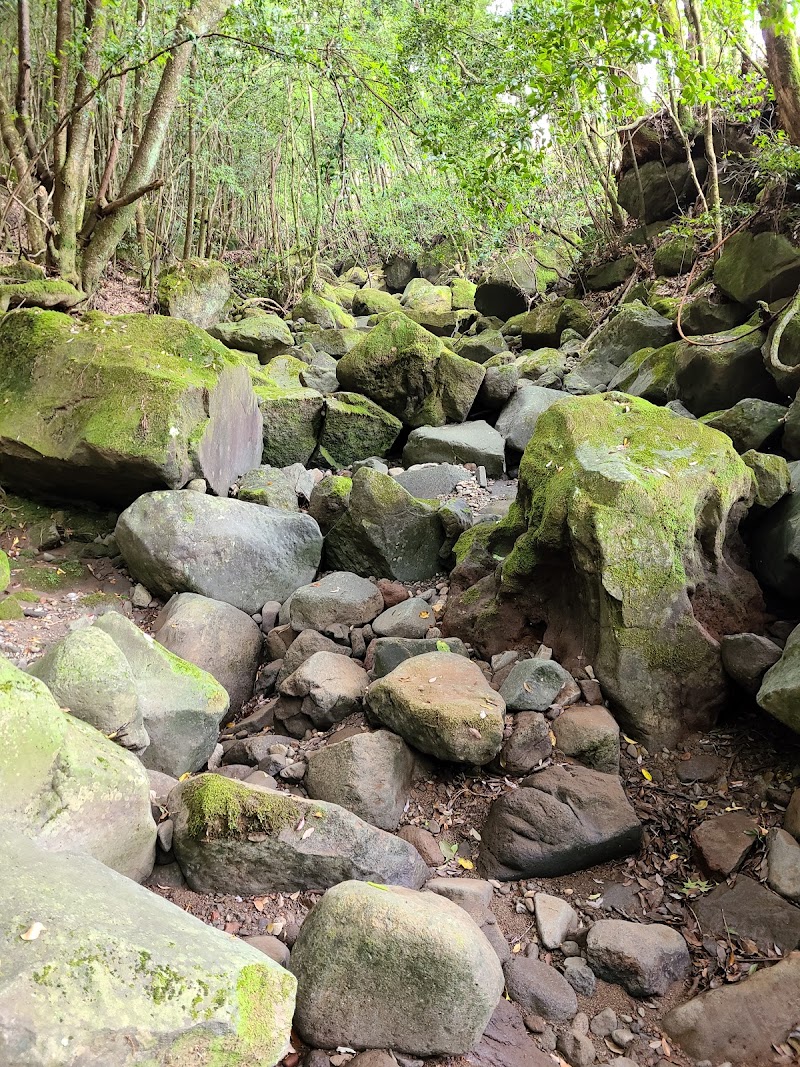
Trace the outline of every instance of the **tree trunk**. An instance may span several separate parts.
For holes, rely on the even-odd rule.
[[[36,190],[24,144],[13,120],[13,111],[0,86],[0,135],[10,158],[17,180],[17,189],[16,198],[25,213],[25,222],[29,246],[27,250],[30,257],[34,259],[43,258],[45,249],[45,239],[44,228],[38,210]]]
[[[196,52],[192,56],[190,67],[190,96],[188,118],[188,158],[189,162],[188,185],[185,232],[184,236],[183,259],[188,259],[192,253],[193,243],[196,194],[196,158],[195,105],[195,97],[197,73],[197,60]]]
[[[787,0],[760,0],[759,11],[766,54],[769,80],[775,96],[779,122],[793,144],[800,145],[800,55]]]
[[[101,218],[82,257],[82,284],[87,293],[94,291],[105,268],[135,213],[135,203],[151,186],[169,124],[177,102],[180,85],[190,60],[196,38],[209,32],[225,14],[232,0],[199,0],[179,21],[175,35],[178,43],[168,57],[139,142],[122,185],[115,207]]]

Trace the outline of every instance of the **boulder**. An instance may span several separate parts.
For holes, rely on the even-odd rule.
[[[736,634],[724,637],[721,642],[721,652],[722,662],[726,672],[735,682],[753,696],[757,694],[766,671],[781,659],[782,649],[768,638],[755,634]]]
[[[565,256],[541,245],[534,249],[532,255],[525,249],[514,250],[500,254],[477,289],[475,295],[475,306],[482,315],[495,316],[504,321],[516,315],[527,311],[530,300],[538,294],[543,294],[549,284],[559,278],[555,268],[568,269],[569,263]]]
[[[659,349],[670,342],[674,334],[674,325],[656,311],[636,301],[621,306],[617,314],[601,327],[590,342],[577,369],[582,378],[593,387],[598,389],[607,386],[617,371],[629,357],[645,348]]]
[[[541,763],[552,755],[552,747],[550,724],[544,715],[536,712],[523,712],[516,715],[512,735],[504,741],[501,752],[496,761],[503,774],[518,776],[529,774]]]
[[[231,283],[228,271],[224,264],[214,260],[193,258],[162,270],[158,276],[156,296],[159,309],[170,316],[186,320],[196,326],[206,329],[218,321],[231,294]]]
[[[262,648],[262,637],[259,627],[248,615],[229,604],[191,593],[181,593],[172,598],[159,616],[154,634],[157,641],[176,656],[195,665],[213,677],[228,693],[231,710],[235,715],[252,696]]]
[[[518,955],[506,964],[504,970],[508,995],[526,1012],[534,1014],[548,1021],[565,1022],[573,1019],[579,1009],[574,989],[558,971],[542,960]]]
[[[3,317],[0,326],[0,375],[6,383],[5,403],[0,414],[0,478],[7,489],[72,496],[125,505],[142,493],[159,488],[179,488],[195,477],[203,477],[216,493],[227,493],[229,486],[261,459],[261,421],[248,370],[232,352],[189,323],[145,314],[113,316],[92,312],[77,320],[60,312],[21,311]]]
[[[281,658],[282,665],[276,679],[276,684],[279,688],[284,680],[290,676],[317,652],[327,652],[348,657],[352,653],[349,647],[337,643],[313,629],[308,629],[300,632],[298,636],[292,641],[285,653]]]
[[[120,515],[114,535],[132,576],[152,592],[167,598],[176,592],[193,592],[234,605],[249,614],[256,614],[267,600],[284,601],[290,594],[313,579],[320,561],[322,538],[316,522],[308,516],[262,506],[190,492],[156,492],[143,495]]]
[[[57,279],[44,279],[42,275],[36,279],[17,281],[5,280],[7,276],[0,276],[0,312],[4,313],[10,309],[31,308],[67,311],[86,300],[88,295],[68,282]]]
[[[776,437],[783,428],[788,409],[782,405],[765,400],[754,398],[744,398],[730,408],[702,416],[702,421],[707,425],[719,430],[730,437],[737,451],[741,453],[759,449],[772,438]]]
[[[328,477],[323,477],[313,488],[309,502],[308,512],[317,522],[323,535],[327,534],[340,516],[346,511],[352,486],[352,478],[333,475]]]
[[[469,1067],[552,1067],[553,1061],[549,1055],[540,1050],[527,1030],[520,1009],[510,1001],[503,998],[498,1004],[480,1041],[471,1052],[467,1053],[464,1058]]]
[[[785,898],[800,904],[800,843],[785,830],[776,827],[769,831],[767,852],[768,866],[767,883],[771,889]]]
[[[477,363],[484,364],[491,358],[508,349],[505,339],[499,330],[485,330],[473,336],[466,336],[456,344],[456,351],[458,355]]]
[[[241,320],[235,322],[219,323],[210,327],[208,331],[210,335],[231,349],[255,353],[262,364],[268,364],[271,359],[284,353],[294,345],[294,338],[286,323],[277,314],[261,311],[249,314]]]
[[[328,396],[325,401],[324,419],[319,439],[319,456],[334,469],[349,467],[356,461],[375,456],[383,456],[388,453],[402,428],[402,422],[366,397],[354,392],[339,392],[334,396]]]
[[[796,460],[800,458],[800,402],[795,398],[788,410],[784,412],[783,423],[782,447],[789,457]]]
[[[414,657],[402,663],[388,675],[372,684],[366,698],[372,717],[401,735],[415,748],[443,760],[481,765],[490,761],[498,752],[502,744],[505,704],[501,696],[491,689],[477,665],[449,653],[437,651]]]
[[[752,940],[764,951],[774,951],[775,944],[784,954],[800,947],[800,910],[750,877],[739,874],[731,886],[724,881],[695,903],[694,908],[699,923],[704,933],[723,938],[729,936],[729,930],[735,930],[738,937]]]
[[[263,452],[261,459],[263,463],[282,468],[296,462],[306,465],[316,450],[323,419],[325,400],[318,390],[304,386],[303,381],[310,367],[293,356],[277,356],[261,371],[253,373],[254,389],[261,415]]]
[[[239,481],[236,497],[241,501],[289,511],[300,511],[296,491],[291,479],[282,469],[266,465],[261,465],[246,473]]]
[[[709,291],[701,292],[686,301],[681,317],[681,326],[685,335],[690,336],[719,333],[731,330],[743,324],[749,316],[746,308],[739,304],[721,299],[717,290],[713,288]]]
[[[571,675],[555,661],[534,658],[522,660],[515,664],[500,688],[500,693],[509,709],[513,711],[545,711],[553,704],[561,691],[566,687],[576,689],[575,683]]]
[[[501,627],[508,628],[510,614],[528,619],[534,628],[545,622],[544,640],[565,667],[589,662],[624,725],[648,742],[674,743],[686,729],[709,727],[726,698],[719,638],[760,626],[763,607],[759,588],[730,551],[738,521],[753,500],[753,477],[724,434],[620,393],[565,399],[542,414],[521,463],[517,500],[508,520],[486,533],[480,583],[475,587],[474,557],[464,553],[454,573],[442,626],[490,653],[496,652]],[[500,582],[493,575],[497,555],[503,559]]]
[[[5,822],[49,852],[74,851],[94,856],[109,867],[137,881],[147,877],[153,866],[156,831],[150,809],[150,786],[146,771],[138,760],[87,723],[61,710],[44,683],[26,674],[0,656],[0,719],[4,744],[0,750],[0,808]],[[36,897],[28,896],[27,905]]]
[[[455,492],[458,485],[465,482],[474,482],[474,476],[464,466],[448,463],[431,463],[412,467],[408,470],[392,475],[413,497],[427,500],[438,497],[447,496]]]
[[[336,300],[307,290],[292,311],[292,320],[297,321],[302,320],[307,323],[315,324],[324,329],[333,329],[337,328],[352,329],[355,323],[352,315],[348,314]],[[354,314],[361,313],[354,310]]]
[[[620,741],[619,726],[608,710],[601,706],[581,706],[566,707],[553,722],[552,729],[556,739],[556,747],[566,755],[593,769],[604,773],[615,774],[619,773]]]
[[[341,329],[319,329],[302,335],[304,342],[309,341],[318,352],[323,352],[333,357],[337,360],[348,352],[361,340],[364,335],[363,330],[339,328]]]
[[[371,825],[338,805],[297,797],[209,773],[178,784],[169,796],[169,809],[174,821],[173,849],[190,888],[202,893],[235,893],[245,896],[262,893],[320,890],[352,878],[419,888],[428,877],[428,868],[411,844]]]
[[[772,508],[791,491],[791,471],[785,459],[781,456],[748,450],[741,456],[753,475],[755,486],[755,506],[766,509]]]
[[[544,893],[536,893],[534,901],[536,924],[540,940],[545,949],[551,950],[559,948],[573,934],[577,932],[579,925],[579,918],[574,909],[563,899]]]
[[[673,218],[684,207],[696,199],[697,190],[687,162],[682,161],[666,164],[658,159],[646,161],[635,168],[626,169],[619,178],[617,194],[620,205],[633,217],[646,224]],[[705,177],[705,166],[694,160],[701,180]]]
[[[792,296],[800,283],[800,253],[783,234],[766,231],[756,234],[746,230],[731,236],[725,243],[722,253],[714,267],[714,282],[724,295],[751,310],[755,309],[759,301],[771,302]]]
[[[383,611],[372,623],[372,628],[376,637],[423,639],[428,629],[436,623],[429,602],[415,596]]]
[[[97,619],[93,626],[110,637],[126,659],[135,683],[139,711],[150,742],[142,757],[145,766],[176,777],[204,767],[216,747],[220,723],[228,712],[229,700],[227,691],[206,671],[172,653],[118,612],[109,612]]]
[[[718,412],[723,408],[732,408],[742,400],[780,402],[783,398],[774,381],[765,369],[761,353],[762,333],[751,333],[751,327],[746,325],[725,334],[700,336],[696,341],[710,341],[709,345],[692,345],[682,341],[653,355],[653,360],[662,359],[664,367],[670,367],[677,396],[693,415],[700,416]],[[752,421],[753,411],[751,406],[749,417],[746,411],[728,418],[729,425],[740,422],[743,416]]]
[[[388,315],[338,363],[337,372],[342,387],[362,393],[410,427],[443,425],[448,419],[459,422],[465,419],[475,399],[484,376],[483,367],[451,352],[442,342],[402,313]]]
[[[549,877],[567,874],[635,852],[640,844],[641,827],[616,775],[603,774],[580,766],[551,766],[523,780],[520,787],[493,802],[482,833],[481,864],[486,876],[508,880],[531,877]]]
[[[751,564],[754,572],[761,584],[783,596],[793,599],[800,599],[800,461],[789,463],[791,493],[781,500],[754,523],[751,538]]]
[[[293,594],[289,603],[289,620],[295,632],[310,629],[322,632],[339,625],[360,627],[373,621],[383,610],[383,595],[374,583],[353,573],[337,571],[298,589]]]
[[[713,876],[725,878],[738,869],[744,861],[754,844],[758,829],[758,821],[746,812],[736,811],[706,819],[693,829],[691,836],[692,843],[698,854],[698,860],[703,869]]]
[[[505,470],[504,439],[500,433],[483,420],[458,425],[421,427],[412,431],[403,450],[403,463],[408,466],[417,463],[434,462],[460,464],[470,462],[484,466],[489,477],[501,477]]]
[[[29,673],[43,682],[62,707],[68,708],[71,715],[85,722],[140,757],[150,744],[150,738],[143,721],[134,674],[124,654],[109,634],[99,627],[93,626],[71,633],[50,647],[29,669]]]
[[[456,277],[451,280],[450,285],[452,292],[452,305],[454,310],[475,310],[475,296],[477,285],[465,278]]]
[[[708,991],[672,1009],[663,1019],[663,1027],[669,1037],[696,1061],[725,1061],[747,1067],[774,1062],[775,1048],[784,1044],[800,1015],[800,953],[794,953],[788,958],[766,968],[759,968],[745,980]]]
[[[653,268],[657,275],[665,277],[676,277],[689,271],[697,258],[698,252],[693,238],[689,236],[679,236],[662,242],[658,247],[654,255]]]
[[[88,856],[44,852],[20,836],[3,831],[2,850],[5,866],[0,892],[4,954],[0,991],[0,1042],[4,1062],[42,1067],[53,1064],[75,1067],[125,1067],[143,1063],[191,1063],[197,1067],[213,1067],[223,1054],[229,1061],[272,1066],[280,1061],[289,1047],[296,984],[294,977],[258,951],[210,926]],[[44,927],[35,941],[20,937],[34,924]]]
[[[566,396],[559,390],[545,388],[535,385],[528,385],[518,389],[503,408],[496,422],[496,429],[506,440],[507,447],[518,452],[523,452],[534,431],[539,416],[553,404]]]
[[[389,831],[397,829],[411,788],[415,766],[414,754],[400,737],[385,729],[368,733],[359,733],[337,741],[335,735],[326,746],[310,754],[305,784],[309,797],[336,804],[354,813],[366,822]]]
[[[388,475],[363,467],[355,474],[346,510],[331,528],[325,539],[325,566],[330,569],[351,571],[364,576],[374,575],[408,581],[417,581],[429,578],[440,569],[439,553],[444,537],[441,522],[433,507],[414,498]]]
[[[599,920],[589,929],[586,945],[587,961],[597,976],[607,981],[621,985],[633,996],[643,997],[665,994],[674,982],[683,979],[690,970],[691,960],[685,940],[677,930],[663,924],[655,923],[647,925],[621,920]]]
[[[616,288],[624,283],[633,273],[636,268],[636,259],[631,253],[611,260],[594,265],[586,272],[585,283],[588,290],[593,291],[605,291]]]
[[[469,659],[469,654],[463,642],[456,638],[436,639],[414,639],[394,637],[390,638],[377,638],[372,645],[373,673],[375,680],[384,677],[405,661],[414,657],[437,651],[444,652],[446,648],[453,654]]]
[[[305,920],[292,953],[291,968],[299,983],[295,1024],[303,1040],[316,1047],[389,1048],[415,1056],[459,1055],[477,1044],[503,991],[503,974],[493,949],[466,911],[437,895],[350,881],[329,890]]]
[[[559,298],[543,302],[523,316],[520,326],[522,346],[526,349],[558,348],[565,330],[573,330],[583,337],[588,336],[593,327],[593,319],[590,311],[578,300],[567,298]]]
[[[453,297],[452,290],[447,286],[436,286],[424,278],[414,278],[409,281],[404,290],[401,299],[401,304],[410,310],[421,312],[429,311],[438,312],[449,312],[453,310]]]
[[[800,625],[790,634],[780,658],[765,674],[756,698],[759,706],[795,732],[800,734]]]
[[[368,683],[368,676],[360,665],[348,657],[325,651],[312,654],[293,674],[280,683],[281,694],[302,699],[301,714],[306,715],[317,729],[327,729],[358,709]]]

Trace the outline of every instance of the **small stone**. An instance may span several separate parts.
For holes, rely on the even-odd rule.
[[[487,488],[487,476],[486,467],[479,465],[476,472],[476,478],[479,488]]]
[[[281,604],[277,601],[268,601],[263,606],[261,610],[261,624],[262,632],[268,633],[275,627],[281,607]]]
[[[258,935],[243,938],[244,941],[252,947],[262,952],[270,958],[282,966],[287,967],[290,957],[290,951],[286,944],[277,937],[270,935]]]
[[[173,820],[168,818],[158,824],[157,831],[157,841],[164,853],[168,853],[172,850],[172,845],[174,826]]]
[[[580,946],[577,942],[570,940],[562,942],[561,950],[565,957],[569,958],[574,957],[579,957],[581,954],[581,950]]]
[[[703,868],[710,874],[726,877],[740,867],[754,843],[758,824],[758,820],[744,812],[733,812],[707,819],[692,831],[692,841],[699,854]]]
[[[206,494],[208,490],[208,485],[205,479],[197,478],[189,481],[185,487],[186,490],[202,494]]]
[[[565,960],[564,969],[564,976],[577,994],[589,997],[593,996],[596,990],[596,976],[586,962],[580,957],[570,957]]]
[[[508,992],[512,999],[524,1010],[531,1011],[553,1021],[570,1021],[577,1013],[578,1007],[575,991],[561,974],[552,967],[542,961],[516,956],[504,968]]]
[[[568,935],[577,931],[579,923],[577,914],[569,904],[560,898],[544,893],[538,893],[535,897],[535,911],[537,928],[540,939],[545,948],[552,949],[558,948]]]
[[[614,1043],[621,1048],[626,1048],[636,1040],[635,1036],[628,1028],[618,1028],[611,1032],[611,1038]]]
[[[618,1021],[617,1016],[612,1008],[606,1007],[596,1015],[592,1019],[590,1023],[590,1031],[598,1037],[605,1037],[610,1035],[617,1027]]]
[[[584,1012],[579,1012],[572,1021],[570,1028],[573,1032],[584,1035],[588,1035],[589,1031],[589,1020],[588,1015]]]
[[[665,925],[656,923],[646,925],[620,920],[600,920],[590,929],[587,939],[587,960],[594,973],[605,980],[620,984],[633,996],[663,995],[672,983],[684,977],[690,967],[690,956],[684,939],[679,932]]]
[[[539,1038],[539,1043],[542,1049],[549,1052],[555,1051],[557,1043],[557,1037],[552,1027],[548,1026]]]
[[[767,883],[771,889],[791,901],[800,902],[800,844],[786,830],[775,828],[769,832],[767,851],[768,863],[768,872]]]
[[[397,836],[410,843],[417,851],[429,867],[438,867],[444,863],[444,857],[435,838],[431,832],[421,827],[407,825],[401,827],[397,833]]]
[[[592,1042],[587,1036],[569,1031],[559,1036],[556,1044],[556,1048],[572,1067],[589,1067],[596,1060],[596,1051]]]
[[[608,1067],[640,1067],[637,1063],[629,1057],[616,1057],[610,1061]],[[712,1067],[711,1063],[709,1062],[706,1067]],[[696,1067],[702,1067],[702,1064],[697,1064]]]
[[[547,1028],[547,1023],[541,1016],[534,1013],[526,1013],[523,1018],[524,1023],[526,1027],[531,1033],[540,1034],[544,1033]]]
[[[679,781],[686,783],[699,782],[703,783],[716,781],[724,771],[725,763],[721,758],[711,753],[702,753],[692,756],[688,761],[679,761],[676,766],[676,773]]]
[[[131,601],[134,607],[141,609],[148,608],[153,598],[150,592],[141,583],[137,583],[134,587],[131,593]]]

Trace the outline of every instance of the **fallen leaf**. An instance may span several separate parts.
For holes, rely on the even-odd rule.
[[[482,736],[479,730],[473,727],[468,727],[467,729],[469,734],[479,740]]]
[[[419,617],[422,619],[426,619],[430,617],[430,612],[428,611],[423,611],[419,613]]]
[[[520,952],[522,947],[521,943],[517,942],[512,948],[512,953],[516,953],[515,954]]]
[[[300,840],[305,840],[311,836],[314,832],[314,828],[309,826],[303,833]]]
[[[463,857],[459,857],[457,862],[463,869],[468,870],[474,870],[474,865],[472,861]]]
[[[190,772],[186,772],[179,776],[179,781],[183,781],[187,779],[191,776]]]
[[[708,806],[709,801],[705,800],[701,800],[692,806],[699,811],[705,810]]]
[[[44,925],[40,922],[36,921],[24,932],[20,936],[21,939],[27,941],[33,941],[37,939],[45,929]]]
[[[643,776],[647,781],[652,782],[652,775],[646,768],[642,767],[640,769]]]
[[[263,912],[266,901],[266,897],[260,897],[255,899],[254,897],[253,904],[257,911]]]

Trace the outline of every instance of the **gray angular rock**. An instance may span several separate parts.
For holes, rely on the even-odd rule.
[[[780,658],[765,674],[756,698],[759,706],[797,733],[800,733],[800,625],[791,632]]]
[[[781,648],[769,639],[758,634],[736,634],[723,637],[720,643],[722,662],[727,674],[753,696],[757,694],[766,671],[781,659]]]
[[[577,1014],[578,1006],[575,991],[557,970],[541,960],[516,955],[504,967],[507,989],[510,996],[524,1011],[532,1012],[549,1021],[561,1022],[570,1020]]]
[[[548,950],[559,948],[564,941],[568,939],[569,935],[577,932],[579,924],[578,916],[574,909],[563,899],[546,893],[537,893],[534,898],[535,914],[537,929],[541,943]]]
[[[477,363],[485,364],[487,360],[500,353],[507,350],[507,345],[505,339],[499,330],[485,330],[473,336],[466,336],[456,344],[456,352],[461,356]]]
[[[751,565],[756,576],[762,584],[784,596],[796,599],[800,597],[800,460],[789,464],[792,492],[773,507],[762,517],[755,522],[751,537]]]
[[[469,659],[469,654],[463,642],[457,638],[425,639],[391,638],[377,638],[372,646],[373,664],[373,675],[376,680],[384,677],[405,661],[414,657],[437,651],[445,651],[440,646],[445,645],[451,653]]]
[[[244,502],[254,503],[289,511],[299,511],[299,505],[294,484],[286,472],[279,468],[266,465],[261,465],[248,472],[239,479],[237,498]]]
[[[413,467],[408,470],[392,475],[413,497],[426,500],[453,493],[459,483],[473,481],[473,475],[462,466],[449,463],[434,463]]]
[[[645,348],[659,349],[670,342],[674,335],[674,324],[638,300],[622,306],[616,315],[597,332],[587,348],[586,354],[578,366],[578,372],[594,388],[604,387],[611,381],[617,369],[633,354]]]
[[[133,577],[161,596],[168,597],[177,592],[193,592],[232,604],[252,616],[269,600],[285,600],[294,590],[312,581],[320,561],[322,537],[316,522],[308,516],[196,493],[163,491],[143,495],[120,515],[115,532],[116,541]]]
[[[768,862],[767,883],[771,889],[787,899],[796,902],[800,902],[800,844],[788,831],[775,827],[769,833],[767,856]]]
[[[428,629],[436,623],[429,602],[415,596],[385,610],[372,621],[372,628],[376,637],[393,638],[423,639]]]
[[[787,409],[784,405],[757,398],[744,398],[729,408],[704,416],[702,421],[707,425],[728,435],[731,439],[736,449],[741,453],[762,448],[771,438],[775,438],[787,423],[784,435],[784,449],[788,433],[791,437],[790,427],[787,421],[787,413],[792,409]],[[793,455],[791,449],[787,448],[788,454]]]
[[[231,284],[229,272],[223,263],[211,259],[191,258],[161,270],[157,282],[157,299],[159,308],[170,316],[183,319],[199,327],[208,328],[218,321],[231,294]]]
[[[550,723],[543,714],[536,712],[521,712],[516,715],[512,735],[505,740],[498,759],[501,771],[505,774],[518,775],[528,774],[544,760],[551,756],[553,747],[550,736]]]
[[[312,629],[308,629],[300,632],[292,642],[282,658],[281,667],[276,678],[276,685],[279,689],[281,684],[317,652],[327,652],[348,657],[352,653],[348,647],[340,644]]]
[[[397,828],[412,784],[416,760],[412,751],[398,735],[379,729],[373,732],[356,734],[337,741],[335,735],[326,746],[310,754],[305,784],[309,797],[336,804],[349,810],[367,822],[391,832]]]
[[[510,711],[546,711],[555,701],[557,696],[565,686],[575,687],[574,679],[564,668],[554,661],[534,658],[522,660],[516,664],[499,690]]]
[[[302,663],[300,667],[280,684],[280,693],[286,696],[302,698],[301,713],[309,718],[317,729],[327,729],[358,709],[368,685],[368,674],[358,663],[348,657],[325,651],[315,653]]]
[[[319,800],[310,800],[213,775],[204,775],[179,783],[169,796],[169,809],[174,821],[173,851],[190,887],[198,892],[250,894],[320,890],[352,878],[418,888],[428,879],[428,868],[411,844],[367,823],[344,808]]]
[[[287,324],[276,314],[263,311],[256,311],[235,322],[218,323],[207,328],[210,335],[232,349],[255,353],[262,364],[268,363],[271,359],[288,351],[294,344],[294,338]]]
[[[486,922],[493,895],[493,886],[485,880],[469,878],[453,878],[437,877],[428,881],[424,887],[426,891],[433,892],[445,897],[465,909],[479,926]]]
[[[295,1024],[305,1042],[320,1047],[388,1048],[418,1056],[459,1055],[477,1044],[502,994],[503,974],[492,947],[465,911],[437,895],[369,885],[350,881],[329,890],[305,920],[292,953],[291,968],[299,981]]]
[[[637,851],[641,836],[641,826],[616,776],[604,774],[577,765],[547,768],[522,781],[520,788],[499,798],[492,805],[482,833],[481,866],[487,877],[513,880],[523,877],[548,877],[569,873]]]
[[[732,886],[723,881],[696,903],[695,910],[703,930],[719,937],[725,937],[727,929],[735,929],[740,937],[752,939],[762,950],[776,944],[785,954],[800,946],[800,910],[752,878],[739,874]]]
[[[615,774],[619,772],[620,732],[617,722],[606,708],[599,706],[585,706],[581,705],[564,709],[553,722],[552,727],[556,740],[556,746],[566,755],[572,757],[587,766],[603,773]]]
[[[150,806],[150,783],[141,762],[84,721],[61,710],[44,683],[27,675],[0,656],[0,731],[4,740],[0,752],[0,814],[2,821],[50,852],[73,851],[94,856],[109,867],[138,882],[152,871],[156,833]]]
[[[267,1065],[277,1064],[289,1048],[296,982],[293,976],[244,943],[217,930],[87,855],[45,853],[21,836],[2,831],[4,870],[0,888],[4,950],[0,994],[0,1056],[4,1063],[46,1067],[128,1067],[143,1063],[186,1063],[206,1067],[219,1063],[220,1046],[237,1061]],[[35,920],[45,928],[34,942],[20,938]]]
[[[559,390],[543,388],[537,385],[528,384],[516,391],[503,408],[496,422],[496,429],[505,439],[508,447],[518,452],[523,452],[532,435],[539,417],[549,407],[559,400],[564,399],[565,394]]]
[[[175,655],[201,668],[218,681],[229,694],[231,712],[237,712],[251,698],[262,651],[262,636],[258,626],[248,615],[229,604],[191,593],[181,593],[172,598],[158,617],[154,635],[157,641]]]
[[[500,433],[483,420],[459,424],[434,427],[421,427],[412,431],[403,450],[403,461],[406,466],[418,463],[434,462],[460,464],[470,462],[484,466],[489,477],[501,477],[505,469],[504,439]]]
[[[391,673],[370,685],[366,698],[372,717],[401,735],[415,748],[444,760],[482,765],[490,761],[501,748],[505,707],[502,697],[491,689],[478,666],[453,654],[437,651],[414,657],[402,663]]]
[[[766,231],[756,234],[746,230],[730,237],[714,267],[714,282],[724,295],[752,310],[756,308],[758,301],[770,302],[793,295],[800,281],[800,253],[783,234]]]
[[[336,570],[348,570],[364,576],[372,575],[406,581],[424,580],[436,574],[440,566],[439,553],[444,537],[441,522],[434,508],[414,498],[390,476],[362,467],[354,476],[347,509],[331,528],[325,539],[325,559],[327,567]]]
[[[383,610],[383,598],[375,584],[353,573],[336,571],[309,585],[303,586],[292,594],[289,610],[289,620],[296,631],[311,629],[323,632],[336,625],[361,626],[373,621]]]
[[[596,978],[594,973],[583,958],[579,956],[567,957],[564,963],[564,977],[578,994],[588,997],[593,996],[596,990]]]
[[[586,947],[588,963],[595,974],[607,981],[620,984],[633,996],[663,995],[673,983],[685,977],[692,965],[685,939],[677,930],[662,924],[654,923],[647,925],[619,920],[599,920],[589,930]]]

